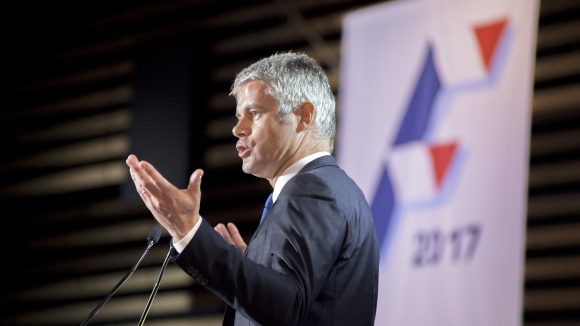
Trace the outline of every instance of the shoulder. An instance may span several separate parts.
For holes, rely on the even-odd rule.
[[[338,184],[344,184],[346,176],[342,170],[335,165],[318,165],[316,166],[307,166],[288,181],[281,192],[280,196],[302,197],[306,196],[307,197],[312,196],[320,200],[327,200],[336,199],[336,193],[335,189]]]
[[[366,200],[362,192],[356,183],[341,169],[335,164],[323,164],[305,169],[290,179],[283,189],[280,195],[282,197],[287,197],[300,198],[309,197],[319,201],[331,201],[336,203],[343,211],[347,212],[352,210],[352,206],[366,205]]]

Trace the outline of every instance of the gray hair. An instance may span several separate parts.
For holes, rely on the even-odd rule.
[[[249,66],[238,73],[232,85],[230,94],[237,98],[238,93],[242,85],[250,81],[261,81],[266,83],[266,93],[274,98],[278,104],[278,115],[281,119],[304,103],[309,102],[315,106],[314,123],[318,136],[323,137],[334,138],[336,126],[335,117],[335,100],[326,75],[321,66],[313,59],[302,53],[286,52],[278,53],[262,59]]]

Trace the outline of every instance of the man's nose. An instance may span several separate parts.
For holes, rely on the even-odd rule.
[[[237,121],[232,130],[233,135],[237,137],[238,138],[249,135],[249,124],[244,120],[247,120],[242,118]]]

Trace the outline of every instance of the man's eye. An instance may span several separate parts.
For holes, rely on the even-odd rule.
[[[253,119],[256,119],[260,117],[261,116],[261,112],[257,111],[250,111],[250,115],[251,115]]]

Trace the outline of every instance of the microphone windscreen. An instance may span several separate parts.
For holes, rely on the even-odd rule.
[[[152,241],[153,243],[154,244],[158,242],[161,236],[161,230],[157,227],[153,227],[149,233],[148,237],[148,241]]]

